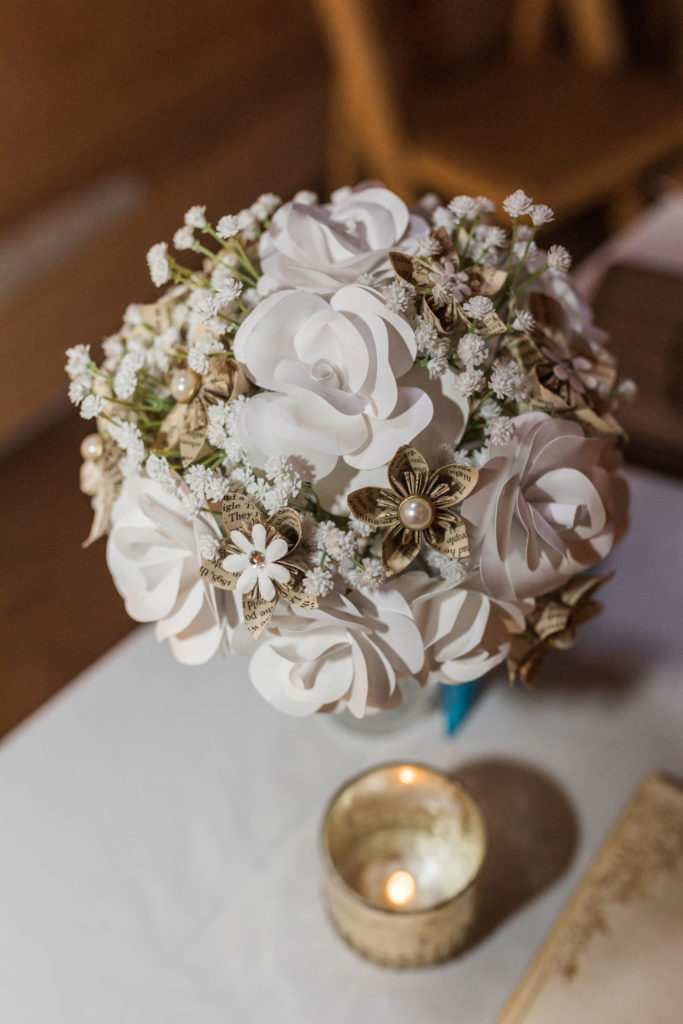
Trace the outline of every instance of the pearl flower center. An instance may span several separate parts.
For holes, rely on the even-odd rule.
[[[191,401],[197,393],[200,382],[200,376],[191,370],[180,370],[173,374],[169,386],[173,398],[178,402],[183,404]]]
[[[92,461],[96,461],[103,455],[103,445],[102,438],[97,434],[92,434],[85,437],[81,443],[80,450],[81,455],[84,460]]]
[[[430,499],[423,495],[411,495],[402,501],[399,507],[398,516],[400,523],[408,529],[419,531],[427,529],[434,520],[434,507]]]

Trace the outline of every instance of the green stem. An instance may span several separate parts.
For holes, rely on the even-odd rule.
[[[519,218],[513,218],[513,224],[508,257],[506,268],[509,274],[512,267],[514,256],[514,251],[518,229]]]
[[[249,273],[253,276],[253,283],[256,284],[259,278],[259,273],[247,255],[245,250],[238,238],[234,237],[231,241],[236,252],[236,253]]]
[[[516,290],[516,294],[519,294],[528,288],[528,286],[536,280],[549,269],[549,265],[545,264],[523,280]]]
[[[473,238],[474,232],[480,221],[480,216],[478,215],[473,219],[471,227],[466,236],[464,248],[461,254],[463,260],[466,258],[472,238]]]
[[[514,270],[510,278],[508,285],[510,291],[514,291],[515,284],[521,269],[524,265],[531,245],[539,227],[534,226],[528,239],[523,253],[521,258]]]

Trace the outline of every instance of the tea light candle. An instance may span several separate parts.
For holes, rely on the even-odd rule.
[[[435,770],[416,764],[384,764],[354,778],[334,796],[323,819],[322,838],[325,898],[332,922],[342,937],[361,954],[379,964],[397,967],[410,967],[446,959],[462,944],[476,912],[476,881],[484,859],[486,843],[484,822],[474,799],[458,782]]]

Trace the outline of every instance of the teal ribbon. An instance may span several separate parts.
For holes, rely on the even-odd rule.
[[[441,705],[443,710],[446,733],[450,736],[454,735],[459,729],[476,702],[483,689],[482,680],[478,679],[467,683],[457,684],[440,684]]]

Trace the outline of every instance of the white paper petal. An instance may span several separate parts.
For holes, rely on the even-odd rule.
[[[405,318],[391,311],[378,292],[355,284],[342,287],[328,301],[316,294],[288,289],[265,298],[240,327],[235,338],[235,352],[251,379],[268,389],[246,401],[238,426],[240,439],[252,463],[261,467],[269,456],[285,455],[305,478],[315,481],[332,473],[341,458],[356,469],[370,469],[388,463],[399,446],[410,442],[432,422],[432,402],[419,383],[428,386],[429,376],[425,368],[414,369],[416,344],[413,330]],[[463,431],[460,402],[435,386],[447,407],[444,413],[451,444]],[[340,227],[325,227],[326,244],[322,243],[320,218],[307,207],[281,215],[278,223],[290,218],[301,228],[300,215],[315,222],[316,243],[337,246],[328,232],[344,234]],[[408,388],[400,381],[409,374],[414,382]],[[341,237],[336,240],[342,246],[347,243]]]
[[[252,529],[252,533],[253,547],[258,550],[264,552],[266,547],[266,527],[261,523],[255,523]]]
[[[619,462],[613,442],[608,438],[586,438],[579,424],[539,413],[528,413],[515,418],[515,438],[510,442],[490,448],[490,459],[480,471],[477,487],[462,505],[473,560],[478,560],[482,580],[493,597],[505,600],[523,599],[548,592],[573,575],[592,566],[606,555],[626,525],[626,503],[623,499],[623,480],[613,466]]]
[[[269,543],[265,551],[268,561],[276,562],[287,554],[288,548],[288,543],[281,537],[277,537]]]
[[[246,554],[250,553],[253,548],[253,545],[249,539],[239,530],[232,530],[230,533],[230,537],[234,545]]]
[[[261,569],[257,575],[259,593],[261,598],[266,601],[271,601],[275,596],[275,588],[271,578],[264,569]]]
[[[209,519],[200,516],[190,523],[177,497],[164,491],[159,484],[143,477],[126,479],[112,513],[112,524],[107,546],[107,562],[116,587],[124,599],[128,613],[138,621],[157,622],[157,637],[171,640],[174,655],[195,665],[210,658],[233,627],[220,621],[213,590],[199,578],[200,548],[203,540],[218,538],[217,526]]]
[[[522,632],[526,624],[522,603],[496,601],[486,593],[478,574],[473,572],[457,586],[447,581],[436,581],[423,572],[415,571],[398,578],[395,584],[411,603],[416,621],[424,641],[429,665],[433,679],[448,682],[467,682],[479,678],[508,656],[510,634]]]
[[[283,565],[276,563],[271,563],[268,568],[269,574],[272,579],[284,585],[289,582],[291,575],[290,571]]]
[[[242,572],[249,567],[249,555],[246,553],[235,553],[227,556],[223,559],[222,566],[227,572]]]
[[[363,593],[355,591],[347,598],[337,594],[321,600],[319,609],[305,612],[279,602],[269,630],[250,662],[250,675],[256,689],[275,706],[294,715],[310,714],[324,706],[345,705],[359,716],[363,714],[369,699],[377,706],[394,701],[397,681],[402,674],[419,674],[424,662],[423,642],[407,602],[397,591],[386,590]]]
[[[249,567],[243,571],[237,583],[236,592],[242,595],[250,593],[254,588],[257,582],[258,573],[256,567],[250,564]]]
[[[362,274],[374,270],[385,261],[386,255],[392,249],[409,247],[409,238],[427,234],[428,226],[420,217],[412,216],[401,199],[377,183],[361,183],[327,205],[286,203],[275,212],[268,229],[260,238],[260,258],[263,272],[283,286],[328,293],[354,281]]]
[[[354,468],[368,469],[387,464],[401,445],[409,443],[431,421],[433,412],[431,400],[424,392],[415,388],[399,388],[395,410],[391,417],[386,419],[366,418],[371,433],[367,443],[346,457],[345,461]]]

